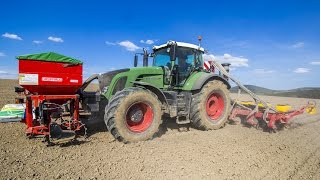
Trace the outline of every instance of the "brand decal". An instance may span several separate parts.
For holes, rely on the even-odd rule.
[[[62,78],[58,78],[48,77],[42,77],[42,81],[51,82],[61,82],[64,80]]]

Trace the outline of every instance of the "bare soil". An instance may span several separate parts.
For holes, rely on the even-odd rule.
[[[15,101],[14,97],[15,99],[16,93],[14,91],[14,86],[18,84],[18,82],[17,80],[5,79],[0,79],[0,109],[6,104],[14,103]]]
[[[210,131],[198,131],[189,126],[189,131],[179,132],[177,126],[171,122],[165,123],[162,135],[150,141],[126,144],[115,141],[111,134],[102,127],[100,131],[94,132],[88,139],[80,138],[79,142],[66,144],[60,146],[46,147],[41,138],[29,139],[24,135],[25,125],[21,123],[0,123],[0,179],[125,179],[320,179],[320,114],[311,116],[304,114],[292,120],[289,129],[274,133],[269,133],[246,127],[242,125],[228,125],[222,129]],[[289,103],[296,108],[307,103],[307,99],[264,96],[263,98],[272,103]],[[15,98],[11,95],[1,97]],[[11,100],[3,100],[6,102]]]

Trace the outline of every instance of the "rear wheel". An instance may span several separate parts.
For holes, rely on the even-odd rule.
[[[199,93],[193,95],[191,105],[191,110],[190,115],[192,122],[195,127],[200,129],[207,130],[218,129],[224,126],[227,121],[230,110],[230,99],[229,92],[226,86],[223,82],[217,80],[213,80],[215,81],[208,82],[202,89]]]
[[[129,88],[119,92],[111,99],[109,104],[106,108],[105,113],[105,122],[108,129],[117,140],[125,142],[134,142],[146,140],[150,139],[159,131],[159,127],[162,121],[161,118],[162,114],[161,109],[161,103],[158,99],[156,95],[149,91],[141,88]]]

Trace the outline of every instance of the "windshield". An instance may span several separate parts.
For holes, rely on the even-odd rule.
[[[181,66],[185,66],[186,64],[190,67],[194,68],[198,67],[202,67],[203,62],[202,57],[202,52],[195,49],[183,47],[178,47],[177,50],[175,64]],[[165,66],[170,67],[171,62],[170,61],[170,57],[168,48],[164,48],[154,52],[154,55],[153,66]]]
[[[168,51],[167,53],[167,48],[162,48],[164,49],[161,49],[155,52],[154,55],[153,66],[165,66],[170,67],[170,56]]]

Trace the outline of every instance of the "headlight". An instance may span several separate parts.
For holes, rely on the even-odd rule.
[[[107,92],[108,91],[108,87],[110,86],[107,86],[103,88],[102,93],[103,94]]]

